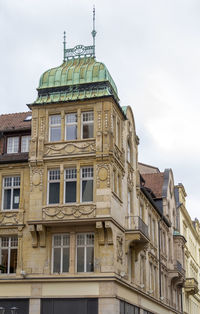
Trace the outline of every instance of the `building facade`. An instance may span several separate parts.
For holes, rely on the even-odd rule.
[[[192,221],[186,208],[186,193],[183,184],[178,184],[175,188],[178,212],[178,221],[180,221],[180,233],[184,236],[186,240],[185,251],[185,261],[186,279],[183,291],[183,311],[185,314],[191,313],[196,314],[200,313],[200,295],[199,291],[200,287],[200,231],[200,225],[198,220]]]
[[[97,62],[94,56],[81,55],[80,50],[84,48],[75,47],[74,52],[79,51],[78,56],[68,57],[61,66],[48,70],[41,76],[38,89],[38,99],[33,103],[28,105],[30,112],[0,116],[0,198],[1,202],[0,223],[0,313],[36,314],[74,313],[79,314],[138,314],[182,313],[182,287],[185,280],[184,248],[185,242],[184,237],[175,232],[177,227],[173,175],[170,169],[161,174],[158,169],[138,164],[138,148],[139,140],[136,134],[133,113],[130,107],[120,107],[116,85],[104,64]]]

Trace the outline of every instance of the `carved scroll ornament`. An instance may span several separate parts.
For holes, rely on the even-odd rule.
[[[59,207],[61,206],[53,207],[47,207],[43,208],[43,219],[55,219],[55,218],[59,219],[78,218],[84,216],[84,218],[91,218],[96,216],[96,215],[95,211],[96,207],[95,205],[81,205],[77,206],[67,206]]]

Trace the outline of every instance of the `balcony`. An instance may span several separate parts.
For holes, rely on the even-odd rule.
[[[183,286],[185,279],[185,270],[182,266],[182,265],[179,261],[176,261],[175,265],[174,263],[174,269],[172,270],[170,270],[170,275],[171,281],[172,281],[174,285],[178,285]]]
[[[197,294],[199,290],[198,287],[198,281],[194,278],[186,278],[185,285],[185,292],[189,295],[193,295]]]
[[[125,233],[126,249],[126,253],[128,253],[129,248],[132,247],[136,248],[137,246],[138,254],[149,242],[148,227],[144,222],[139,216],[127,216],[126,219],[126,229]]]

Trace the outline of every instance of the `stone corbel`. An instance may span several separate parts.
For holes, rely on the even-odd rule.
[[[37,247],[38,245],[37,233],[36,230],[35,225],[29,225],[29,232],[31,233],[32,239],[32,247]]]
[[[46,227],[40,224],[37,225],[37,230],[39,234],[40,246],[41,247],[45,247],[46,245]]]
[[[112,223],[109,221],[105,221],[105,227],[107,231],[107,238],[108,244],[112,245],[113,243],[113,235],[112,226],[111,228]]]
[[[104,231],[103,223],[101,222],[96,222],[96,228],[98,232],[98,235],[99,245],[104,245],[105,242]]]

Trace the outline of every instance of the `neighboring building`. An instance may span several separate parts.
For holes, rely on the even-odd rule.
[[[184,236],[187,241],[185,247],[185,260],[186,278],[185,285],[183,291],[183,312],[185,313],[199,314],[200,312],[200,258],[200,225],[198,220],[192,221],[186,208],[185,203],[186,193],[183,184],[178,184],[175,188],[176,199],[177,203],[177,213],[178,221],[180,221],[180,233]]]
[[[0,283],[0,310],[17,307],[17,314],[53,314],[57,313],[96,314],[141,314],[182,313],[181,289],[185,280],[184,261],[184,237],[176,232],[176,208],[172,172],[167,170],[163,174],[153,167],[153,174],[145,171],[145,165],[141,176],[138,167],[138,139],[131,107],[120,107],[116,86],[105,65],[96,61],[93,51],[87,47],[79,46],[65,52],[66,59],[61,66],[46,71],[40,78],[37,100],[28,106],[31,112],[0,116],[1,143],[0,168],[0,198],[1,202],[0,225],[0,262],[1,266]]]

